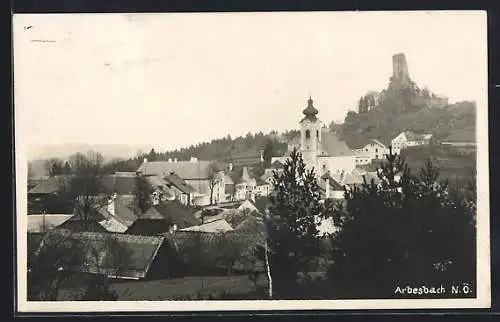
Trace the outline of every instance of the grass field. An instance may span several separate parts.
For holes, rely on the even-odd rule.
[[[164,300],[174,300],[180,297],[195,296],[198,292],[205,294],[228,292],[233,296],[237,298],[240,293],[243,298],[245,295],[256,291],[254,283],[245,275],[238,275],[236,276],[211,276],[203,277],[203,287],[201,277],[197,276],[174,279],[168,279],[145,281],[120,281],[112,283],[112,287],[119,295],[118,301],[151,300],[155,301]],[[83,291],[79,288],[61,290],[60,300],[67,300],[72,294],[81,292]],[[259,287],[267,285],[267,280],[265,276],[261,276],[257,283]]]

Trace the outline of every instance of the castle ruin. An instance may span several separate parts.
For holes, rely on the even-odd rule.
[[[393,81],[394,81],[401,85],[407,85],[410,83],[410,79],[408,69],[406,58],[404,53],[399,53],[394,55],[393,55],[392,59],[393,65]]]

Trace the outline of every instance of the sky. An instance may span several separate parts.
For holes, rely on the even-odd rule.
[[[14,85],[16,136],[28,148],[69,143],[150,145],[161,151],[187,146],[227,135],[236,136],[258,131],[296,129],[310,94],[323,122],[342,121],[349,110],[355,110],[359,98],[370,90],[380,90],[386,87],[392,72],[392,55],[402,52],[406,55],[410,76],[420,87],[428,86],[433,92],[449,97],[451,101],[482,100],[487,94],[487,51],[486,14],[481,12],[341,12],[295,13],[216,13],[13,15]]]

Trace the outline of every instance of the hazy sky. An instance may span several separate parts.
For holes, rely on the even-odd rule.
[[[228,135],[236,136],[250,132],[296,128],[310,93],[323,121],[343,120],[347,111],[356,108],[357,99],[369,90],[379,90],[386,87],[392,72],[392,55],[401,52],[406,54],[410,75],[419,86],[427,86],[436,93],[448,96],[452,101],[479,100],[486,95],[486,15],[482,13],[316,13],[139,14],[14,15],[14,54],[16,126],[26,146],[75,142],[84,143],[150,144],[160,149],[175,148]]]

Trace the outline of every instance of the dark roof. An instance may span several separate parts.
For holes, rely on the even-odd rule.
[[[332,190],[339,191],[344,190],[343,186],[340,184],[333,178],[328,174],[325,174],[321,176],[321,180],[320,187],[323,191],[324,190],[326,189],[326,180],[327,178],[331,179],[329,181],[330,189]]]
[[[117,194],[121,194],[128,195],[133,194],[136,189],[136,177],[131,176],[115,175],[110,175],[103,178],[101,183],[108,192],[116,192]]]
[[[164,179],[169,183],[184,193],[187,194],[194,192],[195,190],[174,172],[165,177]]]
[[[311,97],[309,97],[307,107],[303,110],[303,114],[306,116],[301,120],[301,122],[307,119],[311,121],[315,122],[317,119],[316,115],[318,114],[318,110],[313,106],[313,101]]]
[[[211,161],[199,161],[180,161],[176,162],[160,161],[156,161],[146,162],[141,164],[137,171],[138,172],[145,176],[154,175],[161,176],[170,174],[173,171],[180,177],[185,180],[190,179],[207,179],[208,177],[210,165],[214,163]]]
[[[268,185],[270,184],[266,181],[260,178],[257,178],[256,181],[256,185],[259,186]]]
[[[50,177],[44,180],[41,180],[38,184],[28,191],[29,194],[49,194],[59,192],[62,186],[60,185],[69,184],[71,177],[66,175],[57,175],[59,176]]]
[[[200,221],[195,218],[194,214],[196,210],[188,206],[182,205],[178,200],[176,200],[165,202],[155,205],[145,212],[139,219],[159,219],[166,220],[172,224],[176,224],[178,227],[180,229],[192,226],[199,225]]]
[[[259,211],[259,212],[264,213],[267,208],[271,206],[271,200],[267,197],[261,196],[257,196],[256,198],[255,196],[255,200],[253,203],[255,206]]]
[[[88,247],[89,251],[86,257],[86,261],[87,265],[77,268],[78,271],[92,273],[104,272],[107,268],[110,276],[118,275],[118,277],[138,278],[145,278],[150,267],[165,239],[163,236],[146,236],[90,232],[84,232],[72,233],[66,230],[57,229],[48,233],[44,239],[56,233],[63,236],[82,241],[94,247]],[[107,238],[111,238],[117,241],[119,245],[123,247],[125,255],[123,266],[118,272],[114,271],[112,263],[115,250],[104,246]],[[92,249],[99,249],[103,254],[96,264],[95,256],[91,253]]]
[[[274,161],[271,165],[271,168],[276,169],[284,169],[284,165],[279,161],[278,160]]]

